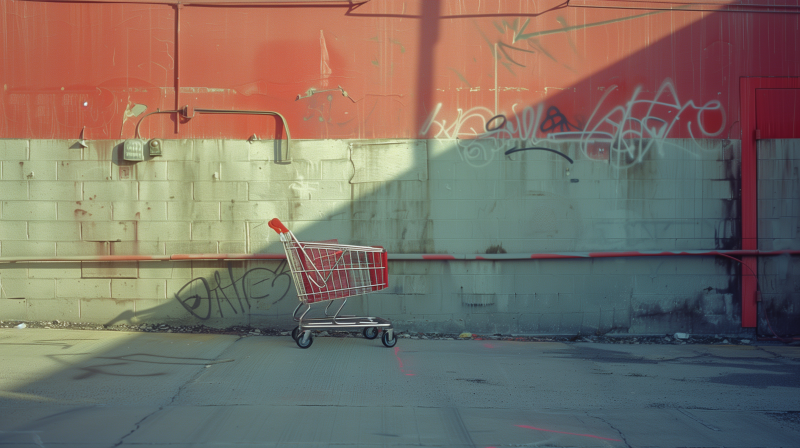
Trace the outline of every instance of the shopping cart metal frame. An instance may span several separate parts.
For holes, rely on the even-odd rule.
[[[275,217],[269,223],[269,227],[276,231],[283,245],[287,260],[300,302],[291,316],[299,324],[292,330],[292,337],[300,348],[309,348],[313,342],[312,331],[322,329],[346,330],[361,329],[365,339],[376,339],[379,335],[385,347],[395,347],[397,340],[391,321],[378,317],[341,315],[348,298],[388,288],[388,257],[385,249],[381,247],[346,245],[339,244],[335,240],[322,242],[301,242]],[[306,317],[314,304],[328,302],[324,310],[324,317]],[[333,314],[329,312],[336,299],[342,302]]]

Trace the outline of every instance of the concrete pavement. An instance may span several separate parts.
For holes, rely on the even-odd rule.
[[[290,337],[113,332],[30,329],[0,329],[0,446],[83,447],[143,446],[164,447],[325,447],[329,446],[392,447],[428,446],[449,447],[553,446],[562,447],[800,447],[800,348],[780,345],[651,345],[529,342],[486,340],[400,340],[394,349],[363,338],[318,337],[307,351],[297,347]]]

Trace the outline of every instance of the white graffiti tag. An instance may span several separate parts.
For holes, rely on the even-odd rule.
[[[628,102],[612,107],[605,115],[601,112],[610,93],[616,90],[618,86],[609,86],[584,126],[572,123],[553,106],[546,109],[544,105],[528,106],[518,113],[516,103],[512,107],[512,118],[494,114],[487,107],[477,107],[464,111],[458,108],[455,120],[451,123],[438,117],[443,106],[439,103],[421,129],[421,136],[433,132],[433,138],[455,140],[461,158],[473,166],[484,166],[492,161],[497,153],[528,147],[545,147],[563,143],[576,143],[582,156],[592,159],[598,159],[589,153],[593,150],[608,151],[608,155],[601,158],[617,168],[627,168],[642,162],[653,149],[661,157],[666,149],[682,150],[696,155],[705,148],[696,143],[691,147],[668,139],[684,120],[687,133],[693,141],[696,137],[715,137],[723,132],[726,122],[724,107],[717,99],[698,106],[691,100],[681,103],[671,79],[665,79],[652,99],[644,98],[641,87],[636,87]],[[705,129],[703,113],[717,113],[719,122],[715,129]]]

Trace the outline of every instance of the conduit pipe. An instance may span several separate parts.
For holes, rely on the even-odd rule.
[[[522,260],[567,259],[619,258],[628,257],[692,256],[719,256],[723,257],[746,256],[757,256],[800,255],[800,250],[779,250],[771,251],[749,250],[716,250],[712,251],[633,251],[611,252],[572,252],[550,253],[453,254],[389,254],[389,259],[397,261],[410,261],[421,260],[434,261],[438,260],[487,261]],[[41,257],[0,257],[0,263],[47,262],[114,262],[137,261],[183,261],[206,260],[281,260],[287,257],[283,254],[174,254],[170,255],[107,255],[85,256]]]

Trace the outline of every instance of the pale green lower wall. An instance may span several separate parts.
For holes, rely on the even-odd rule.
[[[341,243],[382,245],[392,253],[476,254],[497,251],[512,253],[735,249],[739,243],[739,142],[722,140],[640,142],[638,153],[587,154],[576,142],[553,146],[575,161],[544,151],[523,151],[506,156],[489,145],[476,152],[477,142],[442,140],[416,141],[291,141],[290,162],[274,162],[274,143],[212,140],[165,141],[162,156],[141,162],[121,161],[121,141],[90,141],[87,149],[68,141],[0,140],[0,257],[56,257],[135,254],[164,255],[187,253],[282,253],[282,246],[265,222],[277,216],[303,240],[338,239]],[[504,333],[740,333],[739,269],[734,261],[702,257],[473,262],[459,261],[392,261],[389,290],[351,301],[352,311],[391,318],[398,328],[418,331]],[[0,264],[0,320],[71,320],[109,324],[138,322],[220,326],[245,325],[290,328],[297,299],[284,265],[277,262],[168,262]]]

